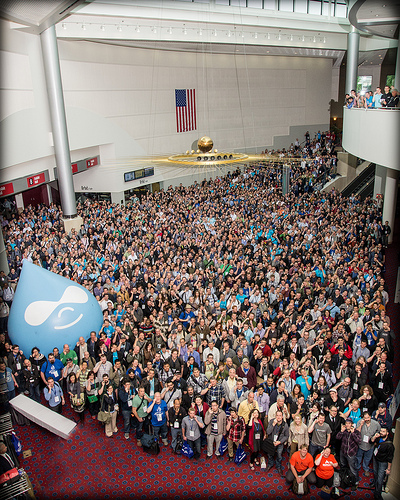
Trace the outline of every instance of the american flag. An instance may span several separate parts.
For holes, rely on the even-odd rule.
[[[197,126],[196,121],[196,108],[195,89],[175,89],[176,117],[177,133],[191,131],[196,130]]]

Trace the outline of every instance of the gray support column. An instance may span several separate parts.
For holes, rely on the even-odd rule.
[[[348,33],[347,44],[347,52],[346,75],[345,92],[350,94],[351,90],[356,89],[357,87],[358,64],[359,52],[359,47],[360,35],[353,26],[352,31]]]
[[[396,61],[395,74],[395,79],[394,86],[399,92],[400,90],[400,34],[398,44]]]
[[[72,218],[76,216],[77,212],[71,166],[71,162],[66,120],[62,86],[56,34],[54,25],[40,33],[45,73],[47,86],[56,160],[58,181],[59,182],[61,202],[64,218]]]
[[[0,270],[4,272],[7,276],[8,275],[10,271],[9,269],[5,245],[3,237],[3,233],[1,229],[0,230]]]
[[[399,171],[388,168],[386,174],[386,178],[384,194],[383,201],[383,207],[382,222],[384,225],[386,220],[393,231],[389,237],[389,244],[393,242],[393,237],[395,217],[396,206],[397,200],[397,191],[399,179]]]

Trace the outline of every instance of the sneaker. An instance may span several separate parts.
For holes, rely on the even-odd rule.
[[[129,433],[125,433],[124,436],[127,441],[130,437]]]
[[[137,445],[138,447],[142,447],[142,444],[140,440],[137,440]]]
[[[168,445],[168,440],[166,439],[162,439],[162,443],[166,446]]]
[[[233,455],[232,457],[228,455],[228,457],[227,461],[229,462],[233,461]]]
[[[212,458],[212,455],[207,455],[206,458],[208,460]]]
[[[329,487],[325,485],[320,489],[324,492],[328,494],[330,494],[331,491]]]

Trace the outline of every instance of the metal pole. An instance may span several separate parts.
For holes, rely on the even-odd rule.
[[[345,93],[350,94],[351,90],[357,90],[358,61],[359,55],[359,47],[360,35],[353,26],[352,32],[348,33],[347,44],[347,55],[346,72],[346,76]]]
[[[395,73],[395,77],[394,86],[399,92],[400,88],[400,34],[398,44],[396,62]]]
[[[71,218],[75,217],[77,213],[71,166],[71,162],[63,94],[56,34],[54,24],[40,34],[41,40],[43,58],[48,95],[56,159],[57,171],[62,209],[65,218]]]

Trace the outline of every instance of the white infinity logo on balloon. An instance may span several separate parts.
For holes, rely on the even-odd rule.
[[[45,322],[59,305],[64,304],[83,304],[88,301],[88,297],[85,291],[75,286],[68,286],[65,290],[60,300],[58,301],[36,301],[29,304],[25,311],[24,318],[27,323],[32,326],[38,326]],[[82,318],[84,314],[80,314],[76,320],[66,325],[58,326],[54,326],[55,329],[65,329],[79,322]],[[64,311],[74,311],[73,307],[68,306],[62,308],[58,313],[58,318],[60,318]]]

